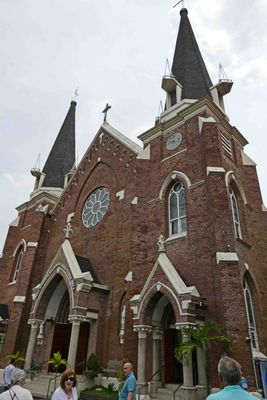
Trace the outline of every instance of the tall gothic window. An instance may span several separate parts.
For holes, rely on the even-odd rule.
[[[169,211],[169,236],[178,235],[186,232],[187,228],[186,214],[185,195],[185,190],[182,183],[177,181],[173,185],[169,193],[168,205]]]
[[[235,232],[235,236],[238,238],[242,238],[241,231],[240,219],[239,215],[238,204],[236,196],[232,187],[230,185],[229,187],[229,192],[231,204],[232,213],[234,228]]]
[[[21,265],[23,257],[24,251],[23,252],[23,247],[20,247],[17,253],[17,255],[15,261],[15,265],[14,274],[13,274],[11,282],[16,282],[17,278]]]
[[[251,345],[253,349],[258,350],[258,341],[256,327],[254,314],[254,310],[251,293],[249,286],[246,280],[244,279],[243,287],[245,300],[247,315],[249,332],[249,336],[251,341]]]

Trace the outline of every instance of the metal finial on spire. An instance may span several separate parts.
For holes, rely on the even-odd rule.
[[[73,101],[76,101],[76,99],[79,95],[78,91],[79,87],[78,86],[74,92]]]
[[[172,7],[174,8],[181,3],[182,3],[182,8],[184,8],[184,0],[180,0]]]
[[[171,71],[169,62],[168,58],[166,58],[165,69],[165,76],[168,75],[170,76],[171,75]]]
[[[105,122],[107,117],[107,113],[109,110],[110,108],[111,110],[111,105],[107,103],[104,110],[101,112],[104,113],[104,117],[103,121]]]

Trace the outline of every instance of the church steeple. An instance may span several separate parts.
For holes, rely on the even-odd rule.
[[[211,94],[209,90],[213,85],[207,70],[201,54],[190,23],[187,9],[182,8],[180,12],[181,17],[179,30],[178,33],[173,61],[171,73],[182,87],[181,99],[199,99]]]
[[[41,185],[43,187],[51,187],[64,188],[65,177],[72,169],[74,165],[75,161],[75,113],[76,103],[75,101],[71,101],[70,107],[60,130],[53,146],[48,157],[42,172],[46,175]]]
[[[224,105],[223,96],[230,92],[233,83],[231,80],[223,78],[214,86],[212,82],[204,62],[188,17],[188,12],[186,8],[182,8],[180,12],[181,19],[176,43],[171,73],[168,75],[163,76],[162,84],[162,88],[166,93],[166,102],[165,109],[157,119],[156,122],[166,120],[177,114],[180,110],[184,109],[191,104],[209,95],[215,103],[224,111]]]

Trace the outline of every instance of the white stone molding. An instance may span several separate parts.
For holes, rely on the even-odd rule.
[[[97,320],[98,318],[98,313],[94,312],[87,311],[89,312],[86,313],[86,317],[90,319],[91,320]]]
[[[131,200],[131,204],[135,205],[138,204],[138,197],[134,197],[132,201]]]
[[[132,282],[133,278],[133,274],[132,271],[129,271],[127,275],[125,276],[124,280],[127,282]]]
[[[23,252],[26,252],[27,246],[26,242],[23,238],[16,247],[13,253],[13,257],[16,256],[17,252],[22,245],[23,247]]]
[[[13,300],[14,303],[25,303],[26,297],[27,296],[15,296]]]
[[[209,166],[206,168],[207,172],[207,177],[210,173],[223,174],[226,172],[224,168],[222,167],[217,167]]]
[[[8,225],[11,226],[18,226],[20,219],[20,215],[19,215]]]
[[[239,261],[239,260],[238,256],[236,252],[216,252],[216,260],[217,264],[222,263],[235,263]]]
[[[225,183],[228,190],[229,190],[230,181],[233,179],[239,191],[242,198],[244,204],[246,205],[247,203],[247,199],[244,191],[242,186],[236,178],[234,172],[235,171],[227,171],[225,175]]]
[[[242,149],[241,151],[241,156],[243,164],[243,165],[250,166],[255,166],[257,165]]]
[[[27,245],[27,247],[31,247],[36,248],[38,247],[38,242],[28,242]]]
[[[208,123],[215,123],[216,125],[217,121],[214,118],[210,116],[211,117],[204,118],[206,117],[198,117],[199,131],[200,134],[202,132],[203,124]]]
[[[152,331],[152,327],[147,325],[134,325],[133,327],[133,331],[138,333],[138,338],[141,339],[146,339],[147,337],[147,333],[150,333]]]
[[[179,180],[179,179],[183,180],[186,184],[188,188],[191,186],[191,182],[187,175],[180,171],[173,171],[166,177],[161,187],[159,194],[159,198],[161,199],[163,198],[163,194],[166,189],[173,180]]]
[[[37,212],[41,212],[45,214],[47,213],[49,205],[47,204],[43,206],[42,204],[41,205],[40,203],[36,209]]]
[[[267,209],[265,205],[263,203],[262,206],[262,211],[265,212],[267,211]]]
[[[152,334],[153,340],[162,340],[163,336],[163,329],[159,327],[152,327]]]
[[[93,279],[89,271],[82,273],[76,258],[69,240],[65,239],[54,259],[51,264],[47,272],[44,276],[42,280],[33,290],[33,298],[38,301],[35,302],[33,312],[35,312],[38,307],[41,298],[43,294],[47,287],[57,274],[60,274],[68,287],[73,290],[69,290],[70,302],[70,306],[73,307],[74,305],[74,299],[73,292],[76,288],[76,280],[79,284],[83,283],[89,285],[93,285]],[[56,261],[63,256],[64,256],[66,260],[66,266],[61,262]]]
[[[175,291],[177,295],[186,294],[190,294],[199,298],[199,294],[195,286],[188,287],[182,279],[165,253],[161,252],[158,256],[158,258],[153,267],[146,281],[140,294],[140,298],[142,299],[147,291],[151,281],[157,269],[161,268],[163,272],[168,279]]]
[[[144,150],[135,158],[145,160],[150,160],[150,143],[148,146],[144,148]]]
[[[124,199],[125,194],[125,190],[124,189],[120,191],[119,190],[116,194],[116,198],[117,197],[119,201],[123,199]]]

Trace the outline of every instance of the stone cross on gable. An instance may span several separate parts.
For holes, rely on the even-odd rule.
[[[104,122],[105,122],[107,117],[107,113],[111,107],[111,105],[107,103],[104,110],[101,112],[104,113]]]

